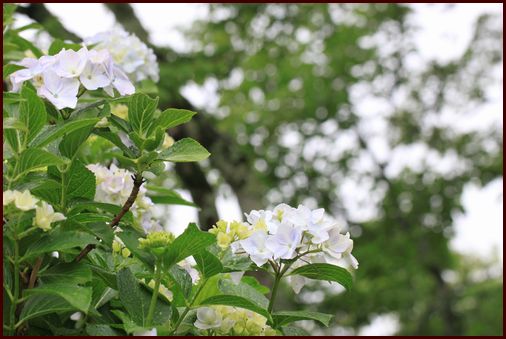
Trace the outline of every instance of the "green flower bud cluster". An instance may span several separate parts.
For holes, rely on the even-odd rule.
[[[163,231],[158,231],[147,234],[146,238],[139,238],[139,248],[144,249],[154,249],[165,248],[169,245],[174,241],[175,237],[171,232]]]
[[[218,335],[256,336],[273,336],[278,335],[277,331],[269,326],[266,318],[254,312],[240,308],[228,306],[213,306],[201,308],[197,312],[197,319],[194,326],[204,331],[212,331]]]

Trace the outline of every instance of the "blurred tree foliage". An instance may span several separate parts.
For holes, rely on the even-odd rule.
[[[353,291],[345,294],[328,293],[319,306],[303,306],[337,314],[335,325],[356,329],[369,323],[376,314],[394,313],[398,315],[401,327],[398,333],[428,335],[502,334],[502,272],[486,279],[473,279],[471,270],[485,267],[452,253],[448,245],[456,212],[462,211],[460,200],[464,186],[470,182],[484,185],[502,176],[502,126],[485,131],[477,130],[462,132],[444,123],[443,115],[454,110],[460,119],[471,119],[479,106],[487,102],[485,89],[493,80],[493,69],[502,63],[502,18],[491,15],[481,16],[476,23],[472,40],[462,55],[448,61],[431,60],[414,67],[412,61],[420,57],[413,40],[415,29],[409,7],[395,4],[322,4],[300,5],[286,4],[210,5],[210,18],[196,22],[186,34],[191,52],[178,53],[166,47],[153,46],[160,60],[159,94],[162,107],[194,108],[180,93],[180,88],[192,81],[200,85],[213,78],[217,83],[220,101],[217,109],[199,115],[189,126],[169,131],[175,137],[191,136],[203,142],[213,155],[206,165],[178,165],[175,170],[183,186],[191,191],[193,198],[202,208],[199,217],[204,228],[212,225],[217,218],[215,198],[219,186],[226,183],[236,195],[244,212],[281,202],[296,205],[303,202],[313,207],[321,206],[347,224],[356,240],[355,254],[361,263]],[[385,157],[375,151],[379,146],[393,152],[402,149],[423,148],[438,156],[452,158],[452,171],[437,170],[435,162],[425,158],[420,168],[403,170],[399,173],[392,169],[392,157]],[[352,216],[343,193],[351,182],[369,192],[365,200],[374,202],[375,216],[359,219]],[[44,24],[54,37],[73,38],[42,5],[32,4],[18,10]],[[118,22],[145,40],[150,36],[128,4],[107,4]],[[302,298],[284,298],[295,308],[304,302]],[[219,181],[209,179],[209,172],[219,173]],[[375,103],[361,109],[362,100]],[[447,279],[448,272],[457,275],[458,279]],[[378,139],[377,130],[387,132]]]

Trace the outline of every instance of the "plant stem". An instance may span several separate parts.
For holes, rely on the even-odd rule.
[[[79,90],[79,92],[77,96],[77,98],[80,98],[86,91],[87,90],[83,87],[82,86]]]
[[[66,206],[65,199],[65,186],[66,188],[65,181],[65,172],[62,172],[61,175],[61,182],[62,186],[61,193],[61,198],[60,205],[63,212],[64,214],[66,209],[65,204]]]
[[[161,271],[162,269],[161,260],[157,260],[157,262],[155,266],[155,284],[148,312],[147,319],[147,325],[151,327],[153,319],[155,310],[158,297],[161,280]]]
[[[126,202],[124,204],[120,212],[115,217],[112,222],[111,221],[110,227],[114,227],[115,226],[119,223],[121,219],[129,210],[135,201],[137,197],[140,188],[144,181],[140,171],[132,177],[134,184],[130,195]]]
[[[35,231],[39,229],[40,228],[33,226],[35,227],[31,227],[24,231],[18,234],[17,237],[19,239],[21,239],[27,236]]]
[[[10,309],[10,328],[9,335],[14,335],[15,331],[15,324],[16,320],[15,318],[16,308],[18,303],[19,293],[19,245],[17,239],[14,239],[14,291],[13,298]]]
[[[140,188],[144,181],[143,177],[141,172],[138,172],[132,177],[134,184],[131,192],[129,197],[118,214],[114,218],[110,224],[110,227],[114,227],[119,223],[121,219],[129,210],[135,201],[137,197]],[[78,262],[88,254],[92,250],[95,248],[95,244],[88,244],[79,254],[74,261]]]
[[[29,289],[34,287],[37,279],[37,275],[39,271],[43,261],[43,257],[39,257],[34,265],[32,269],[31,275],[30,275],[28,287]]]
[[[183,312],[178,319],[178,320],[174,326],[173,330],[171,331],[169,335],[173,335],[177,330],[181,323],[184,319],[187,314],[200,293],[207,282],[206,278],[199,287],[190,303],[188,304]]]
[[[279,267],[278,265],[278,269],[275,273],[275,278],[269,303],[268,308],[268,312],[271,313],[274,305],[275,299],[277,295],[279,285],[281,280],[283,276],[287,271],[290,267],[292,263],[286,263],[281,270],[281,263]]]
[[[270,299],[268,307],[268,312],[271,313],[274,305],[274,303],[277,293],[280,281],[281,281],[281,275],[280,273],[276,273],[274,282]]]

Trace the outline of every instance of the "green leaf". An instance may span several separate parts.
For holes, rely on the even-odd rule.
[[[248,284],[241,282],[237,284],[228,279],[222,279],[219,283],[219,289],[225,294],[233,295],[242,297],[252,301],[257,305],[262,308],[267,309],[269,301],[263,294],[259,292],[253,287]]]
[[[39,185],[32,189],[31,188],[31,193],[36,196],[46,201],[52,205],[60,205],[61,201],[61,183],[56,181],[52,179],[48,179],[42,181]]]
[[[281,327],[281,329],[282,333],[286,336],[310,336],[310,334],[306,331],[300,328],[292,326],[285,326]]]
[[[117,297],[118,295],[118,291],[110,287],[106,284],[101,279],[97,279],[93,281],[98,285],[99,284],[104,287],[100,294],[97,294],[97,298],[93,300],[94,308],[97,309],[104,305],[112,299]],[[94,293],[96,289],[94,286]]]
[[[163,257],[165,266],[169,267],[174,264],[179,262],[187,257],[198,253],[206,248],[206,247],[215,242],[215,236],[207,232],[204,232],[199,229],[196,224],[190,223],[186,230],[179,236],[173,242],[167,249]]]
[[[205,278],[208,278],[217,274],[221,273],[223,270],[223,266],[218,258],[206,250],[203,250],[193,255],[197,265],[198,270],[202,273]]]
[[[313,264],[309,264],[295,269],[288,275],[300,275],[310,279],[332,281],[339,283],[343,286],[348,290],[352,287],[352,275],[345,269],[341,267],[329,264],[323,263],[317,263]]]
[[[40,58],[43,54],[40,50],[40,49],[36,47],[33,43],[25,39],[18,35],[16,35],[11,37],[11,42],[17,45],[20,49],[24,51],[29,50],[33,52],[35,54],[36,58]]]
[[[165,172],[165,163],[162,161],[153,161],[148,167],[146,170],[152,173],[156,176],[158,176]]]
[[[178,162],[187,162],[200,161],[205,159],[209,157],[210,153],[201,145],[196,141],[190,138],[184,138],[177,141],[172,146],[165,150],[160,153],[160,159],[165,161]]]
[[[23,66],[12,64],[7,64],[3,66],[3,78],[5,79],[11,74],[19,70],[24,69],[26,68]]]
[[[269,319],[270,316],[267,310],[260,307],[254,303],[247,299],[242,297],[231,295],[217,295],[209,298],[201,302],[201,305],[224,305],[238,307],[250,310],[263,316]]]
[[[144,140],[137,132],[133,131],[129,133],[128,134],[128,138],[133,142],[136,147],[142,150],[143,148]]]
[[[73,306],[63,298],[59,296],[55,295],[38,295],[29,298],[24,305],[19,317],[19,322],[24,322],[31,319],[48,314],[52,314],[64,312],[69,312],[76,311],[76,308]]]
[[[82,312],[87,313],[91,303],[92,295],[92,291],[91,287],[83,287],[75,284],[71,284],[58,282],[54,282],[50,283],[47,283],[32,289],[27,289],[23,291],[26,296],[39,295],[47,296],[48,295],[54,295],[59,296],[65,299],[68,303]]]
[[[230,249],[227,249],[223,257],[222,261],[224,268],[224,272],[245,271],[249,270],[252,264],[251,260],[246,256],[238,256],[233,253]]]
[[[138,93],[133,95],[130,99],[129,104],[128,115],[128,119],[134,131],[138,132],[141,137],[145,137],[150,127],[153,122],[154,113],[158,103],[158,98],[152,99],[147,95]]]
[[[79,149],[80,146],[86,141],[90,134],[93,129],[93,125],[91,125],[74,131],[65,135],[59,145],[59,150],[62,155],[72,159]]]
[[[71,262],[73,263],[60,263],[40,273],[40,277],[44,283],[56,283],[60,281],[64,281],[67,283],[80,284],[84,284],[92,280],[92,273],[90,268],[86,264]]]
[[[25,100],[21,102],[20,107],[20,112],[19,119],[28,129],[27,137],[26,142],[30,142],[40,131],[46,123],[47,115],[45,108],[44,102],[39,98],[35,91],[24,85],[21,90],[21,95]]]
[[[41,147],[46,145],[52,141],[57,139],[65,134],[78,130],[82,128],[86,128],[90,126],[93,126],[101,119],[97,118],[86,118],[82,119],[64,122],[57,126],[52,126],[47,129],[39,135],[30,143],[30,147]]]
[[[70,216],[76,215],[83,211],[87,210],[95,212],[99,212],[103,211],[108,213],[114,216],[118,214],[122,208],[122,207],[113,204],[97,202],[84,202],[80,203],[76,203],[71,210],[67,213],[67,217],[72,217]],[[133,215],[131,211],[129,211],[123,216],[122,220],[128,222],[133,223]]]
[[[58,53],[64,48],[65,44],[62,40],[58,39],[55,39],[51,44],[48,50],[48,55],[53,56],[51,55],[55,55]]]
[[[18,28],[14,30],[13,31],[17,32],[15,33],[19,33],[23,31],[32,29],[39,30],[43,30],[44,28],[41,24],[34,22],[29,24],[28,24]]]
[[[146,323],[151,296],[145,289],[142,289],[136,278],[128,268],[124,268],[117,273],[117,282],[120,300],[133,321],[138,325],[144,327],[149,325]],[[163,323],[169,319],[171,311],[170,305],[158,299],[153,320],[154,325]]]
[[[168,271],[168,275],[171,281],[174,282],[176,288],[174,300],[173,302],[175,303],[179,302],[175,299],[181,295],[186,301],[189,298],[192,290],[192,281],[191,277],[188,272],[184,269],[174,264]]]
[[[107,129],[99,128],[101,129],[95,128],[93,131],[93,133],[109,141],[116,146],[123,152],[126,157],[131,158],[135,158],[136,156],[132,150],[124,144],[123,143],[120,137],[116,134],[111,132]]]
[[[24,124],[23,122],[15,118],[11,117],[7,118],[4,118],[3,121],[3,128],[4,130],[9,129],[14,129],[26,132],[28,131],[28,129]]]
[[[91,336],[118,336],[119,334],[113,329],[109,326],[104,324],[86,324],[86,325],[85,329],[87,334]]]
[[[113,114],[112,113],[109,117],[108,115],[108,120],[111,124],[113,126],[123,131],[128,134],[129,133],[132,131],[131,127],[126,120],[123,119]]]
[[[87,222],[85,228],[83,225],[82,229],[87,232],[90,232],[100,239],[102,240],[102,244],[110,247],[112,245],[114,237],[114,231],[109,225],[111,218],[107,218],[107,221],[88,223]],[[80,224],[76,224],[80,226]]]
[[[161,146],[164,140],[165,132],[163,129],[156,127],[154,133],[148,133],[148,138],[143,144],[143,148],[148,151],[152,151],[156,149]]]
[[[96,179],[94,173],[88,169],[79,161],[74,160],[65,175],[64,185],[63,189],[65,190],[65,196],[68,202],[74,198],[80,198],[89,200],[93,200],[95,195],[96,187]]]
[[[189,122],[196,113],[188,110],[182,109],[177,109],[169,108],[162,112],[159,117],[153,125],[150,131],[150,133],[152,132],[154,127],[160,127],[164,130]]]
[[[252,287],[259,292],[264,295],[270,292],[270,289],[267,287],[261,284],[255,277],[251,276],[243,276],[241,280],[241,282],[247,284]]]
[[[3,23],[4,31],[6,26],[12,22],[12,17],[17,7],[17,5],[15,4],[10,4],[6,3],[4,4],[3,5]]]
[[[24,100],[19,93],[9,92],[4,92],[3,95],[3,103],[4,107],[8,104],[16,104]],[[4,112],[4,117],[5,115],[5,110]]]
[[[117,290],[117,288],[116,275],[110,272],[110,270],[105,269],[101,267],[94,265],[89,265],[94,275],[100,278],[106,285],[115,290]],[[93,252],[89,253],[92,254]]]
[[[328,327],[333,316],[332,315],[316,312],[306,311],[287,311],[277,312],[273,314],[273,319],[276,325],[276,327],[288,324],[289,323],[300,320],[314,320],[319,322],[325,326]]]
[[[111,220],[110,216],[94,213],[80,213],[67,218],[69,222],[85,223],[106,222],[110,222]]]
[[[63,232],[56,234],[46,235],[30,246],[28,248],[22,259],[22,261],[40,254],[56,251],[62,251],[76,247],[84,247],[88,244],[97,244],[98,242],[94,236],[86,233],[74,231],[70,231],[68,232]]]
[[[222,279],[219,283],[219,288],[223,295],[214,295],[204,300],[199,304],[204,305],[225,305],[239,307],[251,310],[264,316],[270,320],[270,315],[267,309],[269,303],[268,299],[254,288],[244,283],[235,284],[229,280]]]
[[[4,129],[4,134],[5,138],[13,151],[18,154],[20,147],[18,135],[18,131],[11,129]]]
[[[111,314],[112,313],[120,319],[123,324],[123,330],[129,334],[130,334],[134,332],[143,330],[143,327],[141,326],[136,325],[136,323],[132,321],[128,315],[123,312],[119,310],[111,310]]]
[[[180,194],[175,191],[165,188],[148,185],[146,187],[148,190],[148,195],[153,202],[157,204],[165,204],[184,205],[188,206],[197,207],[194,203],[186,200],[182,198]]]
[[[53,154],[41,149],[31,148],[23,151],[20,156],[17,162],[16,166],[16,170],[14,174],[17,178],[29,172],[49,166],[54,166],[63,164],[64,160],[60,158]]]

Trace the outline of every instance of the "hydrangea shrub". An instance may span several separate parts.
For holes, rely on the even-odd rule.
[[[18,35],[24,28],[12,29],[4,16],[4,81],[9,85],[4,94],[3,244],[4,248],[4,334],[87,335],[292,335],[301,333],[292,323],[299,320],[313,320],[328,326],[333,316],[313,311],[281,311],[276,308],[276,297],[280,284],[285,280],[297,294],[309,280],[319,280],[339,284],[349,289],[352,283],[351,270],[359,266],[352,254],[353,242],[337,223],[320,209],[312,210],[302,205],[295,208],[282,203],[271,210],[250,211],[245,220],[219,221],[206,233],[192,222],[179,236],[167,231],[153,213],[153,207],[160,203],[188,203],[170,188],[151,185],[149,181],[165,171],[167,162],[190,162],[204,160],[211,154],[195,140],[187,138],[174,141],[167,133],[167,129],[189,122],[195,113],[175,108],[158,108],[158,98],[146,94],[139,81],[158,81],[158,66],[154,52],[136,37],[120,29],[102,33],[78,43],[55,40],[46,52]],[[81,151],[97,138],[107,140],[112,146],[103,163],[89,163]],[[272,276],[272,285],[266,286],[259,283],[251,273],[262,270]]]

